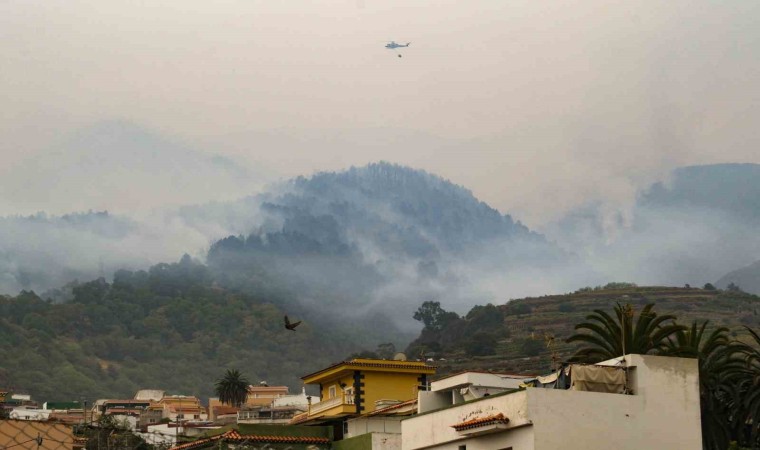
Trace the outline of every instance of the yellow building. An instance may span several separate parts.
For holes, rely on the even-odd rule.
[[[427,365],[423,362],[367,359],[355,359],[342,362],[302,377],[305,384],[319,385],[320,397],[318,402],[311,401],[308,411],[295,417],[291,423],[311,424],[339,424],[348,418],[371,412],[395,403],[416,398],[419,390],[427,386],[428,378],[435,373],[435,367]],[[342,427],[336,427],[336,439],[343,432]]]

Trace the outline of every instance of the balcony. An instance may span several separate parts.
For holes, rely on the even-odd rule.
[[[328,419],[340,417],[356,413],[356,410],[353,394],[349,394],[341,393],[339,396],[319,402],[311,404],[308,411],[304,413],[296,415],[293,419],[292,423],[299,423],[308,421]]]

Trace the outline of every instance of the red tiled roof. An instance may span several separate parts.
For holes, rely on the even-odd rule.
[[[226,441],[241,442],[280,443],[305,444],[326,444],[330,442],[329,438],[317,437],[278,436],[254,435],[241,435],[235,430],[231,430],[223,434],[179,445],[172,448],[169,450],[188,450],[198,448],[221,439]]]
[[[412,399],[397,404],[386,407],[367,413],[366,412],[366,416],[371,416],[380,415],[386,413],[391,412],[396,409],[399,409],[404,407],[413,405],[417,403],[417,399]]]
[[[477,418],[473,419],[460,423],[450,426],[457,431],[461,431],[478,427],[496,424],[507,424],[510,420],[501,413],[489,416],[481,418]]]
[[[418,361],[406,361],[362,359],[358,358],[350,360],[335,363],[326,368],[317,371],[301,377],[302,380],[344,365],[348,368],[365,367],[399,369],[410,369],[433,370],[437,369],[437,366],[428,365],[424,362]]]

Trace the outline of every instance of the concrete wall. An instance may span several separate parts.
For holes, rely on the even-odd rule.
[[[420,391],[418,394],[418,413],[424,413],[443,408],[452,405],[452,394],[448,391],[441,392],[425,391]]]
[[[399,450],[401,447],[401,435],[397,433],[386,433],[376,432],[371,434],[372,438],[372,450]]]
[[[701,430],[698,367],[696,359],[672,358],[655,356],[628,355],[625,363],[632,368],[629,386],[633,388],[634,395],[623,395],[586,392],[539,389],[530,389],[528,409],[535,428],[536,449],[552,449],[572,443],[573,448],[596,449],[609,449],[613,444],[617,450],[636,449],[701,449]]]
[[[431,382],[431,390],[436,391],[449,390],[455,388],[469,386],[469,385],[487,387],[509,389],[514,388],[518,388],[524,379],[506,377],[497,374],[476,372],[466,372],[444,378],[440,380]]]
[[[355,419],[351,419],[347,421],[348,432],[346,436],[348,437],[355,436],[367,433],[390,433],[401,434],[401,417],[360,417]]]
[[[532,450],[532,443],[530,422],[527,409],[528,401],[528,391],[522,390],[503,394],[493,395],[481,400],[462,404],[449,408],[426,414],[422,414],[402,421],[402,450],[411,450],[429,447],[445,449],[452,448],[458,448],[467,439],[467,450],[474,448],[492,449],[505,448],[512,446],[514,450]],[[508,431],[498,433],[499,439],[492,436],[484,436],[476,438],[468,438],[459,434],[451,426],[471,419],[489,416],[501,413],[510,419]],[[527,426],[526,431],[515,432],[518,428]],[[499,441],[499,446],[493,447],[495,439]]]

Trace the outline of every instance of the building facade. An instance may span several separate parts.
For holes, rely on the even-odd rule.
[[[305,384],[315,384],[319,386],[320,397],[318,401],[309,403],[307,411],[296,416],[292,422],[312,425],[321,424],[334,426],[335,439],[340,440],[347,433],[346,422],[348,418],[355,417],[381,409],[392,404],[416,398],[419,390],[427,387],[429,377],[435,374],[435,368],[423,362],[366,359],[360,358],[340,363],[302,377]]]
[[[700,413],[699,376],[697,360],[644,355],[628,355],[593,366],[571,366],[572,385],[569,389],[532,387],[504,391],[466,402],[447,404],[435,398],[436,392],[420,392],[418,415],[402,421],[402,450],[433,449],[460,450],[534,450],[579,449],[589,450],[680,449],[702,449]]]

